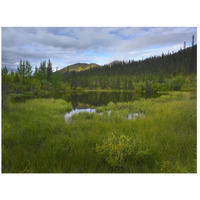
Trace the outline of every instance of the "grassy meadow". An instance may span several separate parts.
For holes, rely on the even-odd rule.
[[[70,103],[60,99],[56,100],[52,99],[34,99],[21,103],[10,104],[7,109],[2,111],[2,172],[7,173],[109,173],[197,173],[197,102],[195,93],[185,92],[169,92],[169,94],[158,97],[160,98],[145,99],[124,103],[116,103],[110,102],[107,106],[97,107],[95,113],[87,113],[85,112],[73,115],[69,122],[65,122],[63,114],[73,109]],[[141,114],[135,119],[127,119],[128,114],[137,112]],[[107,111],[111,111],[110,117]]]

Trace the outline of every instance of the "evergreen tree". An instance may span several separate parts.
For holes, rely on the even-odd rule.
[[[184,40],[184,49],[186,49],[186,42]]]
[[[2,70],[2,104],[3,108],[6,108],[10,101],[9,96],[11,89],[9,79],[8,71],[6,67],[6,65]]]
[[[129,79],[128,82],[128,89],[132,90],[133,88],[133,83],[131,79]]]
[[[38,78],[38,76],[39,70],[37,66],[36,65],[35,70],[33,74],[34,77],[37,78]]]
[[[194,34],[192,37],[192,46],[194,46]]]
[[[6,77],[8,74],[8,70],[6,66],[2,69],[2,77]]]
[[[151,97],[153,93],[153,90],[148,81],[146,81],[146,97]]]
[[[24,61],[20,60],[20,63],[18,67],[17,65],[17,70],[20,75],[23,79],[23,81],[26,76],[31,76],[32,74],[32,68],[29,62],[28,61]]]
[[[31,76],[32,74],[32,68],[29,62],[27,61],[26,60],[25,69],[24,75],[27,76]]]
[[[77,84],[76,83],[76,73],[77,72],[73,71],[71,73],[72,77],[71,75],[71,89],[76,88]]]
[[[47,81],[50,81],[51,80],[52,72],[52,64],[49,58],[47,68]]]
[[[47,72],[46,61],[41,61],[40,66],[38,71],[39,79],[42,80],[46,80],[47,74]]]
[[[21,77],[24,79],[25,75],[25,61],[20,60],[19,66],[17,66],[17,70]]]

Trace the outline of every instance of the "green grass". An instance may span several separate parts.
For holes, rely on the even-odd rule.
[[[61,172],[86,173],[111,173],[115,172],[138,173],[196,173],[197,131],[197,111],[196,98],[189,93],[177,92],[173,92],[168,95],[162,96],[156,99],[143,100],[125,103],[119,103],[115,104],[111,102],[106,106],[101,107],[96,110],[103,114],[93,113],[81,113],[74,115],[67,124],[64,120],[63,114],[72,109],[71,104],[61,100],[47,99],[29,100],[24,103],[18,103],[11,105],[9,109],[3,112],[2,127],[2,172],[17,172],[57,173]],[[139,117],[134,120],[127,120],[127,114],[137,112],[144,114],[144,117]],[[112,110],[110,118],[106,111]]]

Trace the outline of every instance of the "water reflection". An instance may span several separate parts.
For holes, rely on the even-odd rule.
[[[79,108],[91,108],[99,106],[106,105],[110,102],[114,102],[115,103],[120,102],[124,102],[133,101],[140,98],[140,96],[136,96],[133,92],[127,92],[113,91],[107,92],[103,91],[91,91],[87,92],[79,91],[70,91],[66,92],[60,92],[52,94],[37,96],[30,95],[30,96],[25,95],[21,95],[17,97],[12,97],[12,102],[23,102],[28,99],[37,98],[48,98],[63,99],[67,101],[72,103],[74,109]]]
[[[75,109],[68,113],[65,113],[64,118],[67,123],[69,120],[72,116],[72,115],[77,114],[81,112],[85,112],[92,113],[96,112],[96,109],[92,109],[89,108],[85,109]],[[144,114],[135,112],[136,113],[129,113],[127,117],[127,119],[131,120],[129,119],[131,119],[135,120],[138,116],[142,117],[146,117],[145,116]],[[111,112],[113,111],[107,111],[109,117],[111,116]],[[96,114],[101,115],[104,113],[101,112]]]
[[[91,92],[75,91],[72,92],[70,91],[67,92],[62,92],[51,94],[48,95],[35,97],[36,96],[23,96],[23,95],[18,97],[12,98],[12,102],[21,102],[31,98],[48,98],[63,99],[67,101],[72,103],[74,109],[78,108],[81,109],[89,108],[93,108],[101,106],[106,105],[110,102],[115,102],[113,103],[122,102],[128,102],[137,100],[141,98],[147,98],[141,94],[135,94],[134,92],[128,91],[111,91],[107,92],[103,91],[89,91]],[[161,92],[160,94],[154,94],[153,98],[161,95]]]
[[[133,92],[68,92],[70,93],[61,94],[57,94],[55,98],[61,98],[66,100],[67,101],[72,103],[74,109],[75,108],[84,108],[84,104],[85,104],[85,108],[89,107],[91,108],[99,106],[106,105],[110,102],[114,102],[115,103],[120,102],[124,102],[133,101],[137,99],[139,99],[139,97],[136,97]]]
[[[131,113],[128,115],[128,119],[134,119],[135,120],[138,116],[142,117],[146,117],[145,116],[144,114],[135,112],[136,113]]]
[[[68,122],[72,115],[82,112],[87,112],[91,113],[97,111],[94,109],[86,108],[88,109],[77,109],[70,111],[72,112],[66,113],[65,113],[64,117],[66,122]]]

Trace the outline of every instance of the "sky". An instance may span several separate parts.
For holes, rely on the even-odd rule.
[[[40,64],[40,61],[51,59],[53,66],[53,70],[62,68],[75,63],[96,63],[100,65],[107,64],[115,60],[122,60],[126,61],[131,60],[137,60],[144,59],[148,57],[174,51],[175,52],[183,48],[184,40],[186,43],[186,47],[191,46],[192,40],[192,35],[194,35],[196,44],[197,32],[197,27],[2,27],[2,67],[6,66],[10,70],[16,70],[18,64],[20,59],[25,60],[29,60],[33,69]]]

